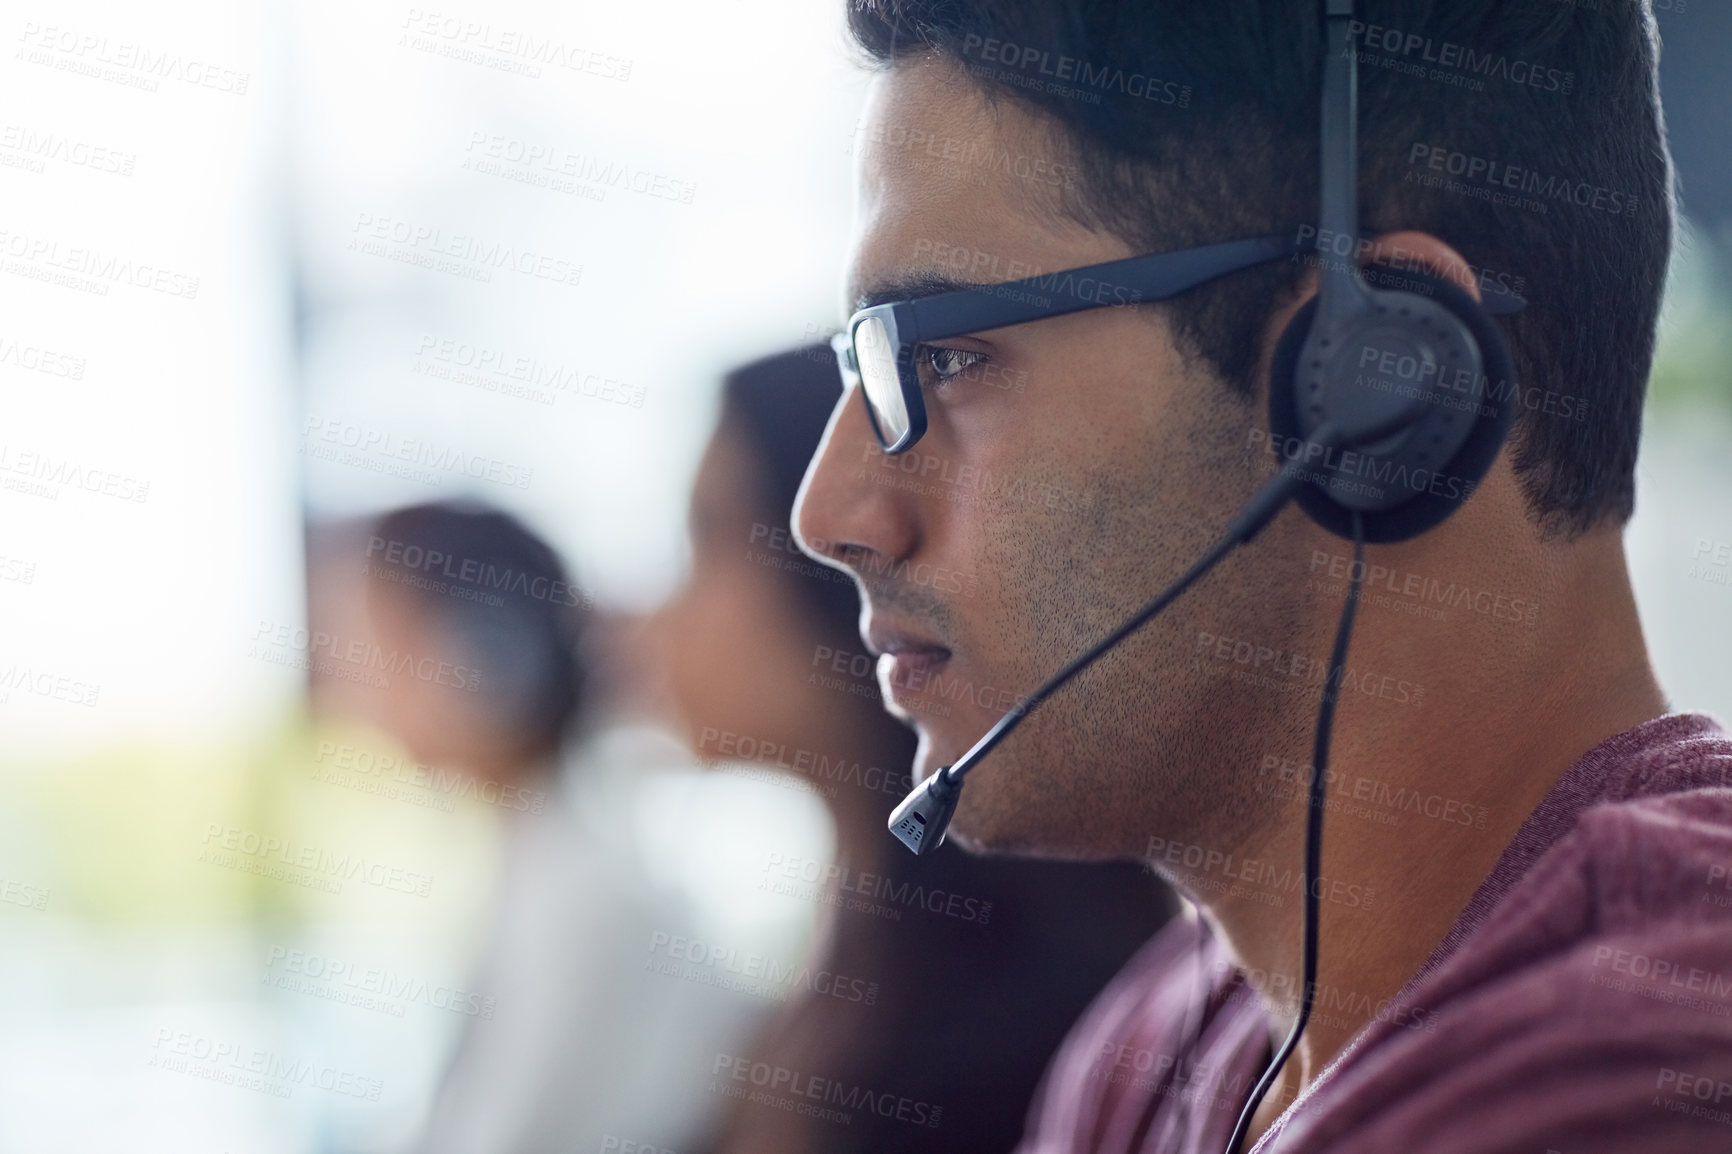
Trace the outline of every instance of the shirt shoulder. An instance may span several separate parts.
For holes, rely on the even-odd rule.
[[[1619,1154],[1632,1150],[1670,1154],[1732,1148],[1732,927],[1724,920],[1653,924],[1636,931],[1599,933],[1433,1006],[1421,1029],[1400,1032],[1339,1078],[1311,1112],[1300,1107],[1280,1148],[1285,1153],[1369,1154],[1398,1148],[1406,1154],[1541,1154]]]
[[[1187,909],[1150,938],[1097,996],[1066,1037],[1042,1079],[1031,1105],[1026,1135],[1016,1154],[1052,1154],[1097,1148],[1100,1133],[1117,1116],[1141,1111],[1144,1083],[1154,1076],[1156,1064],[1169,1069],[1181,1047],[1177,1032],[1198,992],[1199,948],[1207,945],[1195,911]],[[1218,970],[1204,966],[1205,979]]]
[[[1732,743],[1714,726],[1684,740],[1651,746],[1605,767],[1601,794],[1445,962],[1402,995],[1426,1009],[1411,1031],[1385,1027],[1377,1044],[1341,1061],[1326,1090],[1293,1110],[1280,1150],[1358,1154],[1397,1148],[1408,1154],[1493,1154],[1504,1151],[1610,1154],[1635,1149],[1665,1153],[1732,1148],[1732,787]]]

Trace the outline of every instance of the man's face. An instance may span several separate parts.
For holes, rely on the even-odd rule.
[[[1204,550],[1259,479],[1244,448],[1256,403],[1232,400],[1223,385],[1176,350],[1164,315],[1152,307],[1100,309],[958,338],[920,351],[929,428],[913,449],[893,457],[882,453],[855,388],[840,401],[796,504],[796,524],[806,548],[853,571],[865,597],[862,627],[888,701],[920,732],[917,777],[954,762],[1019,699],[1145,602]],[[1261,697],[1204,669],[1193,655],[1199,634],[1259,638],[1284,616],[1242,564],[1228,563],[1173,610],[1061,690],[972,773],[951,830],[966,845],[1060,856],[1139,856],[1152,834],[1170,834],[1222,799],[1218,780],[1239,760],[1257,756],[1219,737],[1220,712],[1249,719]],[[1063,219],[1055,185],[1075,176],[1046,123],[1008,99],[992,107],[954,66],[929,58],[896,65],[877,82],[863,131],[857,233],[847,285],[849,311],[870,299],[919,295],[922,277],[989,283],[1135,255],[1121,239]]]

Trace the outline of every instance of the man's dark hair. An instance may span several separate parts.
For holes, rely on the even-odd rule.
[[[428,617],[438,623],[481,675],[479,690],[517,737],[520,751],[532,755],[554,754],[579,715],[584,697],[585,671],[581,648],[589,614],[588,599],[575,587],[555,550],[511,515],[472,501],[421,504],[393,510],[375,521],[368,550],[373,574],[385,581],[369,592],[397,591],[412,599]]]
[[[1513,460],[1532,512],[1550,534],[1573,535],[1630,516],[1643,402],[1673,226],[1673,185],[1658,96],[1657,32],[1646,0],[1364,0],[1358,5],[1360,206],[1366,234],[1411,229],[1432,233],[1460,251],[1481,277],[1517,287],[1529,308],[1505,322],[1521,387]],[[961,66],[989,98],[1015,97],[1049,116],[1078,179],[1056,199],[1063,216],[1151,252],[1294,230],[1317,219],[1321,6],[1309,0],[850,0],[854,38],[879,65],[932,51]],[[1294,298],[1304,266],[1298,262],[1242,271],[1166,304],[1181,340],[1243,396],[1250,392],[1271,312]]]

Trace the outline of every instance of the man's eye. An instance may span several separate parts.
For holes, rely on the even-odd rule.
[[[930,385],[940,385],[963,374],[967,369],[987,359],[985,354],[963,350],[929,346],[922,346],[917,358],[923,380]]]

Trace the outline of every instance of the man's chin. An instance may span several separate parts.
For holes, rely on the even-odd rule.
[[[1050,815],[1038,801],[1019,803],[1014,799],[1019,768],[1015,759],[991,754],[964,778],[963,792],[945,838],[972,854],[1003,854],[1047,858],[1071,858],[1077,854],[1069,851],[1064,831],[1051,828]],[[931,727],[921,725],[916,729],[921,739],[910,771],[917,784],[926,781],[941,768],[958,761],[973,743],[954,743],[948,734],[934,733]]]
[[[1004,855],[1062,861],[1114,860],[1099,847],[1097,833],[1087,828],[1086,813],[1080,824],[1047,792],[1051,784],[1043,781],[1021,787],[1015,775],[1018,766],[1012,761],[990,768],[983,765],[978,774],[969,774],[946,836],[967,853],[985,855]],[[996,770],[1000,776],[989,777]]]
[[[1003,812],[994,803],[999,800],[965,788],[946,836],[964,850],[974,854],[1004,854],[1048,856],[1052,850],[1045,843],[1052,831],[1032,828],[1018,828],[1019,816],[1015,811]]]
[[[1004,848],[993,841],[990,836],[983,836],[978,830],[969,828],[966,824],[953,821],[946,832],[946,842],[955,845],[965,852],[975,855],[987,855],[1016,852]]]

